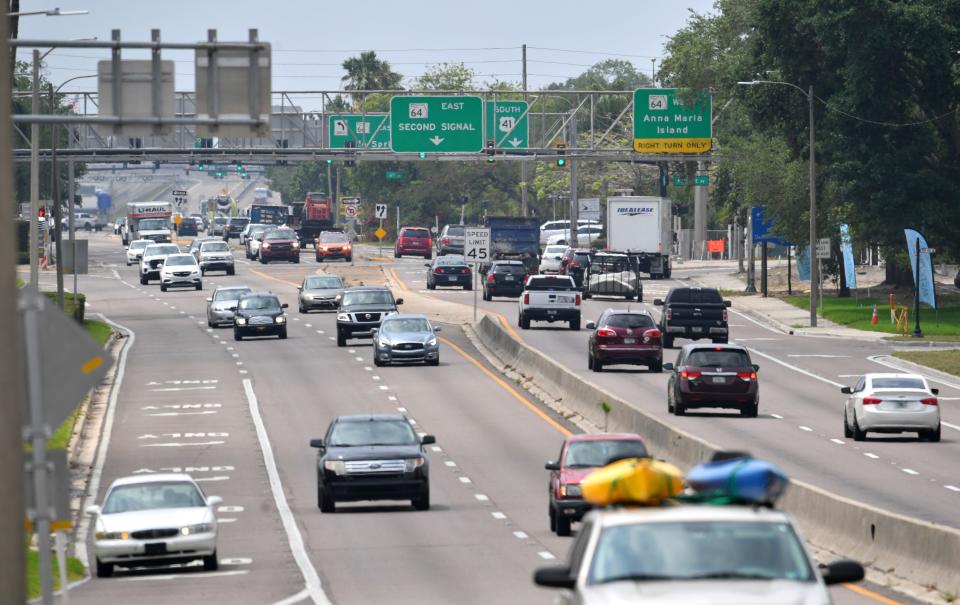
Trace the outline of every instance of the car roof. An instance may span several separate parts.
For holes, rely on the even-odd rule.
[[[499,260],[493,262],[493,265],[523,265],[524,263],[518,260]]]
[[[632,308],[631,309],[613,308],[608,308],[603,312],[613,315],[643,315],[652,316],[650,312],[646,309],[641,307],[636,309]]]
[[[189,253],[180,252],[178,253],[169,254],[168,257],[188,257],[192,259],[194,259],[193,255]]]
[[[253,291],[249,286],[243,285],[228,285],[224,286],[217,286],[213,292],[224,290],[244,289]]]
[[[181,481],[193,483],[195,482],[189,474],[181,473],[154,473],[156,474],[135,475],[117,478],[111,485],[111,488],[122,485],[144,484],[163,481],[167,482],[174,481]]]
[[[792,523],[792,519],[784,512],[763,507],[729,505],[719,506],[695,505],[683,505],[679,506],[655,507],[631,507],[604,509],[599,509],[592,513],[592,519],[602,527],[662,522],[745,521],[775,523]]]
[[[720,344],[698,343],[688,343],[681,348],[686,351],[697,350],[729,350],[747,352],[749,351],[745,346],[734,344]]]
[[[400,319],[419,319],[430,320],[427,316],[423,314],[415,314],[411,313],[407,314],[398,314],[391,315],[383,318],[384,322],[397,320]]]
[[[589,441],[631,440],[643,441],[640,435],[628,433],[607,433],[601,432],[599,433],[587,433],[570,435],[565,439],[566,443]]]
[[[258,297],[272,297],[277,298],[276,294],[270,291],[251,291],[251,292],[242,296],[241,298]]]
[[[882,378],[906,378],[925,379],[922,375],[910,373],[897,373],[868,373],[863,376],[867,379]]]
[[[364,291],[391,291],[387,286],[379,285],[372,285],[370,286],[357,286],[351,287],[345,290],[345,292]]]
[[[341,415],[334,418],[333,422],[336,423],[340,422],[387,421],[395,421],[400,420],[407,421],[407,418],[401,414],[360,414],[356,415]]]

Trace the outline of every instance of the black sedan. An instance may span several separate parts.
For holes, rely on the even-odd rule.
[[[277,296],[272,293],[252,293],[240,297],[236,306],[231,308],[234,312],[234,339],[238,341],[242,340],[244,336],[257,336],[276,335],[281,339],[287,339],[287,331],[286,316],[283,310],[289,306],[285,303],[281,304]]]
[[[472,290],[472,271],[462,255],[445,255],[436,257],[432,263],[424,263],[428,267],[427,282],[427,289],[434,289],[438,286],[458,286],[466,290]]]
[[[428,510],[430,506],[429,477],[429,465],[423,449],[424,445],[435,443],[435,439],[431,434],[419,438],[406,417],[399,414],[339,415],[330,424],[323,439],[310,439],[310,446],[318,449],[317,468],[317,499],[321,512],[334,513],[337,501],[390,500],[410,500],[416,510]]]

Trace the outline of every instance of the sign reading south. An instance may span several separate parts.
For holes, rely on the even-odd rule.
[[[393,151],[402,153],[437,152],[480,152],[484,147],[483,115],[483,102],[479,97],[460,96],[429,97],[425,96],[396,96],[391,98],[391,125],[390,144]]]
[[[383,122],[388,119],[388,114],[330,114],[329,119],[329,136],[330,148],[341,149],[348,147],[347,142],[352,141],[357,149],[389,149],[390,132],[389,125]]]
[[[634,93],[634,151],[644,153],[706,153],[712,148],[712,129],[711,125],[712,99],[708,91],[702,91],[693,101],[688,101],[674,89],[637,89]]]
[[[529,132],[529,123],[526,115],[528,106],[526,101],[488,101],[486,103],[486,121],[487,139],[494,140],[496,148],[515,149],[523,149],[528,148]]]

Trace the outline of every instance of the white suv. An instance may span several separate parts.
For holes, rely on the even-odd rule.
[[[147,285],[150,279],[160,279],[160,270],[164,263],[165,258],[172,254],[178,254],[181,252],[178,245],[169,243],[162,243],[158,244],[154,243],[144,248],[140,264],[140,284]]]
[[[547,245],[551,236],[558,235],[562,235],[566,238],[569,238],[570,232],[570,220],[554,220],[543,223],[540,227],[540,235],[539,237],[541,246]],[[578,220],[578,227],[595,226],[600,226],[599,221],[584,219]]]
[[[202,290],[202,279],[200,267],[195,257],[188,253],[180,253],[167,256],[160,271],[160,287],[163,292],[172,287],[193,287],[197,290]]]

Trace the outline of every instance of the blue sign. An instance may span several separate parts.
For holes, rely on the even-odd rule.
[[[850,237],[848,225],[840,224],[841,242],[841,249],[843,264],[847,287],[852,288],[856,288],[856,277],[851,237]]]
[[[799,250],[796,264],[799,278],[803,281],[811,281],[810,249],[809,246],[806,246]]]
[[[924,237],[917,231],[910,229],[904,229],[910,257],[910,263],[916,287],[917,281],[917,253],[918,243],[921,250],[920,255],[919,297],[921,302],[925,302],[936,309],[936,302],[931,256],[929,251],[924,252],[928,247]]]
[[[773,220],[765,221],[764,207],[751,207],[752,243],[770,243],[781,246],[789,246],[791,244],[773,235],[768,235],[773,226]]]
[[[105,192],[99,192],[97,195],[97,208],[100,210],[109,210],[112,206],[112,198],[110,194]]]

